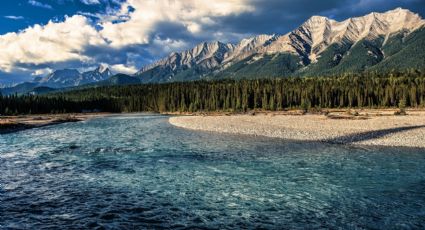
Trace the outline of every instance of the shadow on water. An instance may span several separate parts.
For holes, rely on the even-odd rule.
[[[425,128],[425,125],[420,125],[418,126],[409,126],[393,128],[380,130],[357,133],[329,139],[324,140],[324,142],[334,144],[349,144],[357,142],[365,141],[369,140],[376,139],[392,134],[398,133],[421,128]]]

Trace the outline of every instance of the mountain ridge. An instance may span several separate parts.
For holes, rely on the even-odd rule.
[[[383,13],[373,12],[361,17],[349,18],[340,22],[321,16],[313,16],[293,31],[283,35],[259,35],[245,39],[236,44],[224,43],[216,41],[208,43],[204,42],[191,49],[178,53],[174,52],[167,57],[140,69],[135,75],[141,78],[143,82],[162,82],[188,80],[195,80],[205,78],[214,79],[215,76],[220,75],[228,69],[239,62],[244,61],[248,64],[254,63],[267,56],[280,56],[285,53],[287,60],[289,55],[293,60],[288,60],[293,67],[293,62],[300,63],[300,68],[287,75],[302,75],[305,69],[319,62],[324,52],[334,45],[341,46],[347,46],[343,52],[337,53],[331,58],[340,61],[348,56],[353,47],[357,48],[357,44],[361,44],[365,41],[372,41],[384,38],[376,49],[382,49],[390,39],[400,33],[404,33],[404,37],[409,36],[412,32],[424,27],[425,21],[417,14],[403,8],[397,8]],[[217,55],[217,49],[212,49],[202,55],[208,57],[215,57],[215,59],[201,59],[208,61],[208,65],[198,61],[198,52],[200,46],[212,46],[216,43],[228,48],[223,50],[224,54]],[[361,66],[357,71],[364,71],[366,66]],[[184,57],[183,63],[179,57]],[[289,63],[282,63],[283,67]]]
[[[88,71],[81,73],[75,69],[66,69],[56,70],[49,74],[44,77],[35,78],[34,83],[38,83],[38,86],[42,86],[54,88],[60,88],[77,86],[94,82],[105,80],[113,75],[107,66],[102,64],[94,70]]]
[[[91,83],[105,81],[110,78],[113,74],[110,70],[108,66],[102,64],[94,70],[88,71],[81,73],[76,69],[64,69],[56,70],[49,74],[43,77],[37,77],[31,82],[25,82],[9,87],[1,88],[0,93],[7,95],[18,93],[16,94],[37,94],[37,92],[41,92],[39,89],[43,89],[42,92],[47,92],[52,91],[59,89],[68,88],[91,84]]]

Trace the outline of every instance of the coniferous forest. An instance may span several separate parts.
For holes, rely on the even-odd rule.
[[[405,73],[396,73],[381,75],[372,73],[360,75],[346,75],[334,77],[319,77],[264,79],[234,81],[230,80],[181,82],[161,84],[141,84],[137,85],[96,87],[64,92],[42,95],[24,95],[0,96],[0,114],[5,115],[56,113],[67,113],[97,111],[108,112],[171,112],[228,111],[241,112],[251,110],[281,110],[295,108],[376,108],[397,107],[401,102],[409,107],[425,107],[425,76],[420,72],[411,70]]]

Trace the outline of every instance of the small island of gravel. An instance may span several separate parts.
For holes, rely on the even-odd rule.
[[[342,111],[334,111],[324,114],[311,114],[301,115],[295,112],[279,112],[254,114],[233,115],[227,116],[222,114],[195,116],[182,116],[172,117],[168,120],[172,125],[183,128],[195,130],[210,131],[225,133],[236,134],[255,135],[292,140],[313,141],[321,141],[329,143],[360,145],[411,147],[425,148],[425,111],[410,110],[406,116],[394,116],[394,110],[362,110],[349,113]]]

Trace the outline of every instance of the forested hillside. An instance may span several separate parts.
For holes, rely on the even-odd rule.
[[[43,96],[0,96],[0,114],[12,115],[34,113],[57,113],[91,111],[118,112],[140,112],[144,111],[163,112],[228,111],[267,110],[281,110],[291,108],[331,108],[364,107],[372,108],[383,107],[396,107],[401,102],[411,107],[425,107],[425,76],[420,72],[413,70],[405,74],[395,73],[382,76],[377,74],[359,75],[346,75],[330,77],[267,79],[232,81],[233,80],[207,81],[137,85],[88,88],[80,90],[51,94]]]

